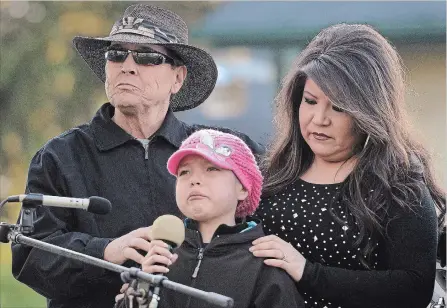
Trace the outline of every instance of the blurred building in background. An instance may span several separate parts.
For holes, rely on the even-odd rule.
[[[273,102],[281,80],[291,66],[295,57],[320,30],[332,24],[341,22],[370,24],[391,41],[402,57],[407,70],[408,91],[407,96],[407,107],[415,132],[433,154],[437,176],[446,185],[447,156],[446,149],[446,5],[444,1],[432,2],[391,2],[387,1],[373,2],[366,1],[352,2],[299,2],[223,2],[193,26],[191,34],[193,40],[209,48],[218,65],[219,77],[216,88],[208,100],[196,109],[177,114],[183,121],[211,124],[231,127],[244,132],[260,142],[268,143],[271,137]]]

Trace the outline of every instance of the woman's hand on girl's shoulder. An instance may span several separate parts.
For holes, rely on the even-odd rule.
[[[249,250],[255,255],[253,256],[267,258],[263,261],[267,265],[284,269],[297,283],[301,280],[304,270],[306,260],[299,251],[294,248],[291,244],[274,235],[269,235],[257,239],[252,243],[253,245]]]

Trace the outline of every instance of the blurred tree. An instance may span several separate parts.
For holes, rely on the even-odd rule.
[[[23,192],[26,169],[13,166],[28,164],[32,156],[47,140],[72,127],[88,121],[100,105],[106,101],[103,84],[90,70],[71,45],[71,40],[75,35],[96,36],[104,36],[108,34],[113,23],[132,2],[29,2],[25,1],[9,2],[1,1],[0,6],[0,139],[0,175],[4,176],[0,184],[0,197],[4,197],[11,190],[15,192]],[[182,16],[189,25],[215,6],[217,2],[144,2],[171,9]]]
[[[107,101],[103,84],[90,70],[71,45],[71,40],[76,35],[91,36],[106,36],[110,31],[112,25],[132,2],[101,1],[95,2],[53,2],[1,1],[0,8],[0,199],[4,199],[7,195],[23,193],[30,159],[39,148],[48,140],[66,130],[89,120],[100,105]],[[43,300],[37,303],[33,298],[27,301],[27,295],[18,296],[31,290],[12,280],[10,269],[10,245],[2,245],[0,249],[0,262],[2,266],[0,296],[0,307],[34,307],[43,305]],[[157,2],[145,2],[167,8],[179,14],[190,25],[216,6],[217,2]],[[2,213],[2,221],[15,222],[19,211],[19,206],[10,205]]]

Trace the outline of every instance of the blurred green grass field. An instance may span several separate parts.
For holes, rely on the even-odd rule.
[[[45,298],[41,296],[25,285],[14,279],[11,272],[11,261],[10,244],[0,244],[0,308],[46,308],[46,302]]]

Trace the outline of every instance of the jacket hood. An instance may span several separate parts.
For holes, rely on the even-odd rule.
[[[253,217],[246,217],[245,221],[238,220],[236,226],[220,225],[215,232],[211,241],[206,247],[211,246],[213,247],[238,244],[249,243],[256,239],[265,235],[262,228],[261,220]],[[198,229],[198,224],[196,221],[189,219],[185,219],[185,242],[196,248],[200,248],[203,244],[201,235]]]

